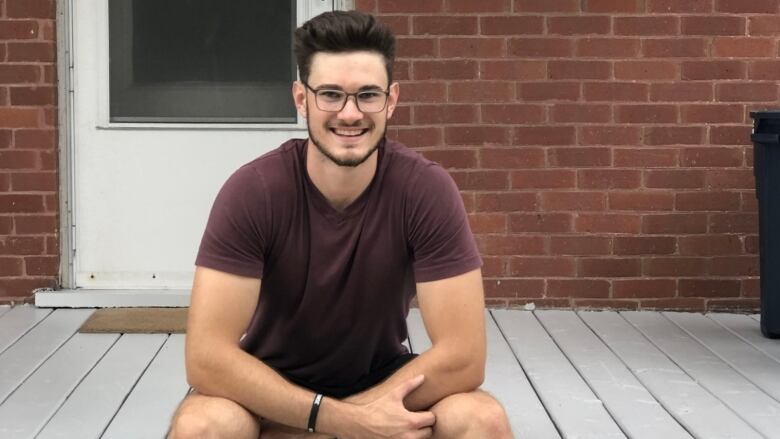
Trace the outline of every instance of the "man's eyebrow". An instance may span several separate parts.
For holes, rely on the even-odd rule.
[[[316,87],[317,90],[338,90],[343,91],[344,89],[340,86],[336,84],[322,84]],[[377,85],[365,85],[358,88],[358,92],[362,91],[375,90],[385,90]]]

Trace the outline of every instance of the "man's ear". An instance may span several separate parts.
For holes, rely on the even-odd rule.
[[[399,99],[399,85],[396,81],[390,85],[387,106],[387,119],[391,118]]]
[[[306,104],[307,95],[306,91],[306,87],[299,81],[294,81],[292,85],[292,94],[296,108],[300,116],[305,119],[307,117]]]

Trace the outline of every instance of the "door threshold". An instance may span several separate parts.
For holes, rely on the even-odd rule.
[[[61,290],[41,290],[35,292],[35,306],[43,308],[90,308],[133,307],[188,307],[190,303],[190,290],[151,290],[129,289],[122,290],[106,289],[65,289]]]

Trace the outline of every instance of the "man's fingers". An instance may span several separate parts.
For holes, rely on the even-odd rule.
[[[416,431],[414,437],[414,438],[419,439],[424,439],[431,438],[433,435],[433,429],[429,427],[428,427]]]
[[[403,399],[410,393],[420,386],[424,380],[424,375],[418,375],[413,378],[401,384],[398,388],[400,392],[400,398]]]
[[[413,412],[414,416],[414,423],[417,429],[428,427],[432,427],[435,424],[436,420],[435,416],[433,412],[427,411],[420,412]]]

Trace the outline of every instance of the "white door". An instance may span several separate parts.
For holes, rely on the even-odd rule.
[[[74,227],[72,257],[73,288],[120,290],[182,290],[191,287],[194,259],[212,201],[224,180],[239,166],[272,149],[291,137],[306,137],[305,124],[297,118],[289,91],[296,73],[290,40],[294,27],[316,14],[333,8],[333,0],[164,0],[70,0],[72,23],[73,93],[72,223]]]

